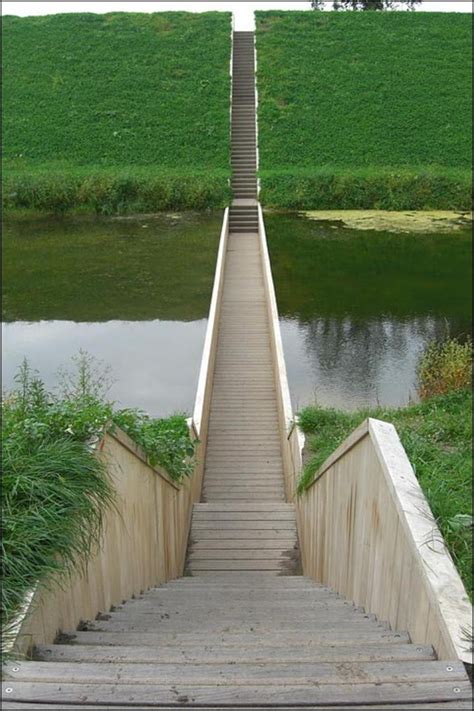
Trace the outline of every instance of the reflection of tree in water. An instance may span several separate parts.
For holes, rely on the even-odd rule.
[[[304,334],[305,349],[317,378],[316,385],[335,388],[340,398],[344,393],[348,399],[348,405],[355,404],[394,401],[387,393],[397,391],[399,400],[405,402],[414,395],[417,363],[424,348],[430,341],[443,339],[450,335],[459,335],[459,324],[452,324],[442,317],[425,316],[403,321],[397,321],[389,318],[364,321],[352,320],[349,316],[343,319],[329,318],[316,319],[300,327]]]

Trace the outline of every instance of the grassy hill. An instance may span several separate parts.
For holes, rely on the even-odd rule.
[[[313,209],[348,208],[421,209],[426,208],[470,209],[471,119],[471,18],[470,14],[446,13],[258,12],[257,16],[260,170],[263,202],[268,205]]]
[[[7,207],[27,207],[56,210],[81,207],[106,212],[172,208],[221,206],[228,202],[230,14],[215,12],[195,14],[177,12],[149,14],[119,13],[104,14],[69,14],[27,18],[3,17],[5,106],[3,118],[6,180],[4,198]]]

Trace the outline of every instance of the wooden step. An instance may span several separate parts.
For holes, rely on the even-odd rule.
[[[145,706],[183,703],[203,706],[207,704],[223,708],[232,704],[254,707],[260,704],[270,706],[313,704],[318,706],[342,704],[346,706],[393,704],[421,703],[425,705],[430,702],[456,702],[471,701],[471,684],[467,681],[458,682],[454,688],[452,681],[433,680],[426,676],[421,679],[411,678],[411,682],[386,683],[382,682],[309,685],[299,685],[289,684],[281,686],[241,683],[237,685],[208,686],[183,684],[183,677],[178,675],[175,680],[175,686],[156,684],[156,677],[145,684],[122,683],[118,689],[116,683],[82,683],[61,681],[49,683],[23,681],[15,683],[13,689],[7,698],[11,701],[68,704],[80,705],[87,698],[87,704],[112,704],[116,707],[119,702]],[[12,688],[11,682],[4,682],[1,689]]]

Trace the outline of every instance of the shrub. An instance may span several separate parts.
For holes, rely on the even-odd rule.
[[[472,343],[469,338],[464,344],[455,339],[449,339],[441,343],[435,342],[431,343],[425,351],[420,361],[418,369],[418,391],[422,400],[454,391],[470,388],[472,373]]]

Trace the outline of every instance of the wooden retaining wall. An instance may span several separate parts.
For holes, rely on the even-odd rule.
[[[316,474],[314,482],[302,496],[295,499],[304,574],[328,586],[382,620],[389,621],[394,631],[407,631],[415,644],[432,644],[441,660],[459,659],[468,664],[473,662],[470,638],[472,634],[472,610],[467,593],[452,560],[394,426],[378,420],[368,419],[329,457]]]

